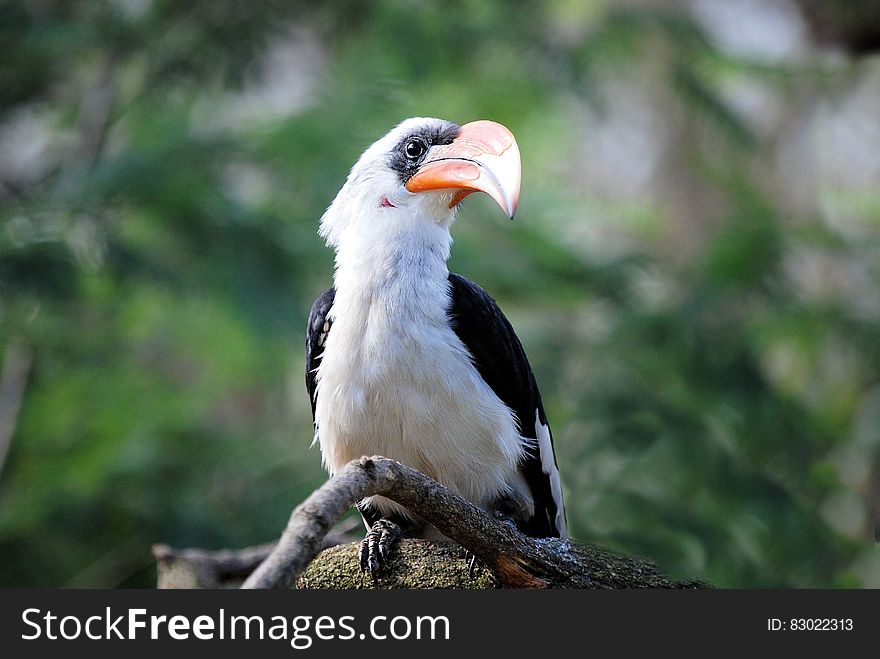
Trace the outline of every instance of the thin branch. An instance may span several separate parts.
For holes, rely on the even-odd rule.
[[[376,456],[351,462],[295,509],[279,542],[269,556],[244,582],[242,588],[289,588],[322,548],[322,539],[336,521],[359,500],[372,495],[380,495],[396,501],[424,519],[442,533],[468,549],[497,575],[503,585],[511,587],[588,587],[598,585],[581,567],[577,553],[568,541],[548,538],[540,539],[525,537],[510,525],[502,523],[423,474],[392,460]]]
[[[158,577],[158,585],[159,589],[178,588],[219,588],[229,581],[244,579],[261,563],[270,555],[276,543],[267,544],[236,550],[209,551],[198,549],[175,550],[168,545],[160,544],[152,546],[152,552],[157,561]]]
[[[183,549],[175,549],[165,544],[157,544],[152,547],[152,553],[157,563],[157,584],[159,589],[178,588],[216,588],[233,584],[239,584],[265,560],[276,546],[276,541],[265,544],[238,549],[209,550],[193,548]],[[321,550],[356,540],[357,530],[363,528],[359,517],[350,517],[336,525],[324,538]]]
[[[32,364],[33,354],[32,349],[18,339],[13,339],[6,347],[0,375],[0,474],[2,472],[16,427],[18,418]]]
[[[79,139],[74,156],[74,166],[88,168],[93,167],[98,160],[105,144],[110,125],[110,121],[116,95],[114,77],[116,66],[115,58],[108,54],[101,63],[95,83],[83,93],[76,122],[76,129]]]

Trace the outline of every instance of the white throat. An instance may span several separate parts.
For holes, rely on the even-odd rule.
[[[425,218],[415,218],[403,208],[381,208],[368,219],[351,224],[340,238],[337,248],[334,281],[337,292],[337,300],[352,295],[379,297],[392,304],[397,312],[414,311],[436,306],[421,303],[417,295],[428,293],[440,282],[445,293],[446,281],[448,273],[446,265],[452,240],[448,227]]]

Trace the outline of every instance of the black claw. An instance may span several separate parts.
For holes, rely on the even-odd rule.
[[[471,553],[468,562],[468,575],[469,579],[473,579],[476,566],[478,560],[475,554]]]
[[[362,572],[369,572],[372,582],[376,585],[379,570],[389,559],[402,535],[402,530],[399,525],[387,519],[383,518],[374,523],[365,536],[361,544],[358,555],[359,564]]]
[[[372,528],[367,534],[362,542],[361,542],[358,554],[358,558],[361,571],[362,572],[366,571],[368,564],[369,547],[368,542],[369,537],[372,532]]]
[[[477,567],[483,565],[482,561],[473,553],[467,549],[463,549],[464,553],[463,558],[467,561],[468,573],[468,578],[473,579]]]

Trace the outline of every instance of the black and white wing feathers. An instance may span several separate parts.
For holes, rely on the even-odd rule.
[[[534,517],[521,524],[521,531],[535,537],[565,537],[567,533],[561,489],[551,436],[537,384],[522,346],[512,327],[492,297],[476,284],[454,273],[449,273],[449,281],[451,304],[448,312],[452,328],[467,348],[480,375],[495,393],[516,415],[521,436],[535,440],[531,443],[520,465],[520,470],[530,488],[535,507]]]
[[[333,321],[327,317],[335,299],[335,288],[331,288],[318,297],[314,303],[310,312],[308,321],[306,343],[306,357],[305,374],[306,386],[309,396],[314,422],[316,401],[316,372],[323,354],[325,343]]]

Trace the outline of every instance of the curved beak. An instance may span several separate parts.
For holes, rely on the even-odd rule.
[[[494,199],[512,220],[518,203],[521,178],[520,154],[515,138],[507,128],[495,122],[483,120],[465,124],[461,128],[458,136],[449,145],[435,146],[418,171],[407,182],[405,186],[408,191],[413,193],[431,190],[452,189],[458,190],[449,205],[451,209],[473,192],[484,192]]]

